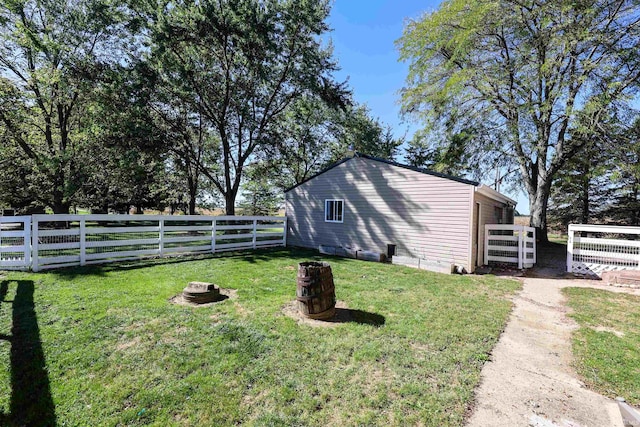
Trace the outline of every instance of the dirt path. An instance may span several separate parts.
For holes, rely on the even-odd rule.
[[[623,426],[620,413],[615,402],[585,388],[572,368],[571,333],[577,326],[574,321],[566,316],[567,310],[561,287],[592,287],[617,292],[626,292],[640,295],[640,290],[607,286],[597,281],[550,278],[524,278],[523,290],[513,299],[515,306],[505,330],[493,351],[491,360],[483,367],[481,384],[476,393],[476,406],[468,423],[469,427],[485,426],[596,427]],[[538,270],[544,276],[551,277],[563,275],[556,269]]]

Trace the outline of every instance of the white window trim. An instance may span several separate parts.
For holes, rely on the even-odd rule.
[[[345,207],[344,199],[325,199],[324,206],[324,221],[330,223],[343,223],[344,221],[344,205]],[[328,220],[327,217],[328,202],[341,202],[342,211],[340,216],[342,220]],[[337,217],[336,213],[338,212],[334,211],[334,218]],[[333,205],[336,207],[337,203]]]

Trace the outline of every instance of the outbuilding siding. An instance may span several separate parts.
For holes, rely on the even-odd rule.
[[[484,255],[484,240],[485,224],[505,224],[514,222],[507,219],[507,205],[477,192],[475,194],[475,202],[480,203],[480,216],[479,233],[480,237],[475,235],[472,236],[474,246],[477,242],[479,253],[480,265],[485,264]],[[496,212],[496,208],[502,209],[500,213]]]
[[[469,232],[472,212],[469,208],[472,203],[471,185],[357,156],[292,189],[286,195],[286,209],[289,227],[287,240],[289,245],[316,248],[320,245],[340,246],[382,252],[386,252],[386,244],[396,244],[400,254],[461,265],[470,270],[469,255],[471,250]],[[328,223],[324,221],[324,199],[344,199],[344,223]]]

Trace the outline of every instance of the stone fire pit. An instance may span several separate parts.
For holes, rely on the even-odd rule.
[[[202,304],[218,301],[221,296],[219,287],[214,284],[205,282],[190,282],[188,286],[183,291],[182,295],[184,300],[191,303]]]

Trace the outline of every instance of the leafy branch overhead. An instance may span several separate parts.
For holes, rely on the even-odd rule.
[[[485,1],[470,2],[459,0],[443,2],[437,10],[407,24],[403,37],[398,42],[402,59],[410,62],[410,70],[402,96],[403,111],[432,128],[446,123],[454,133],[469,127],[483,126],[496,129],[497,144],[491,150],[502,155],[517,166],[521,180],[529,196],[533,226],[546,229],[546,210],[553,178],[569,159],[582,149],[584,138],[579,137],[596,131],[606,116],[637,94],[640,71],[640,9],[637,2],[605,0],[583,2]],[[482,144],[470,144],[468,150],[487,148]]]
[[[289,106],[297,99],[305,95],[315,95],[326,101],[344,106],[348,93],[343,84],[336,83],[330,74],[338,68],[331,56],[331,49],[322,45],[319,36],[328,30],[325,20],[329,12],[328,2],[284,2],[272,0],[264,2],[248,1],[210,1],[176,7],[168,2],[158,9],[155,24],[151,29],[151,62],[172,94],[190,104],[193,111],[198,111],[206,121],[206,127],[213,131],[221,146],[221,155],[217,165],[203,165],[202,171],[214,184],[225,199],[227,214],[233,214],[244,168],[256,150],[273,144],[280,120]]]

